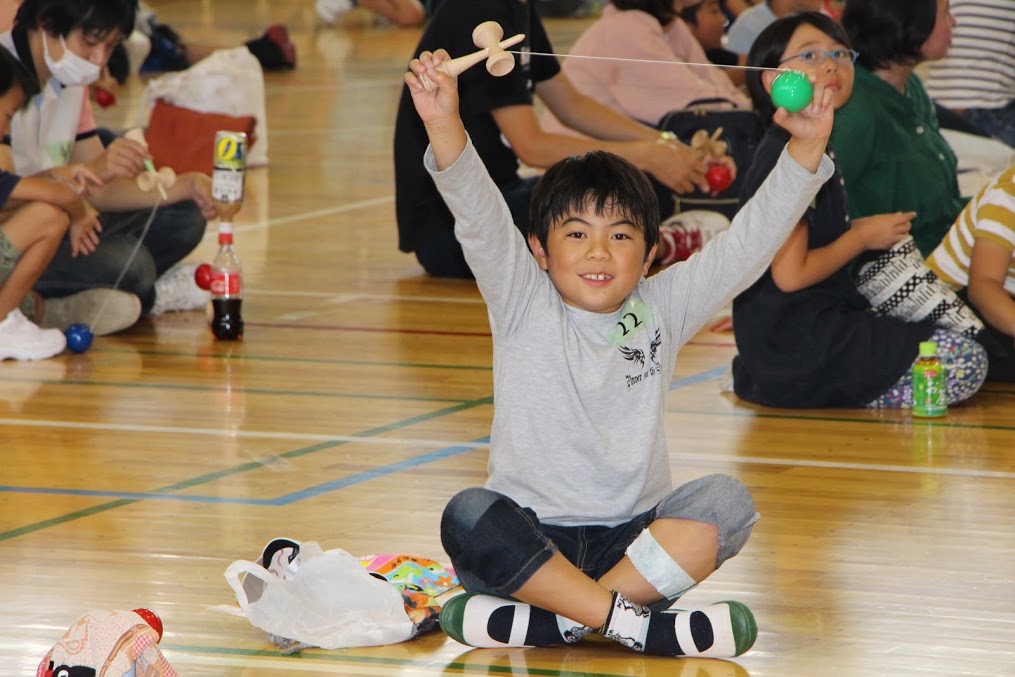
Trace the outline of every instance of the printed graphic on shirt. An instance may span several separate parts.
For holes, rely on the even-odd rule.
[[[617,347],[624,358],[639,368],[638,372],[625,375],[627,390],[634,386],[660,374],[662,370],[659,360],[659,349],[662,343],[661,331],[657,327],[649,344],[647,357],[644,349],[622,345]]]

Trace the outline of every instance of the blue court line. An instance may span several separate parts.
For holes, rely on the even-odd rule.
[[[208,483],[215,480],[262,468],[275,461],[301,457],[346,444],[349,440],[336,440],[332,442],[322,442],[269,457],[261,461],[250,462],[216,471],[159,488],[148,494],[142,494],[143,498],[118,499],[5,531],[0,533],[0,542],[100,513],[135,503],[156,496],[179,501],[180,496],[169,493]],[[491,396],[422,414],[389,424],[375,427],[359,433],[356,437],[367,438],[407,427],[416,424],[492,403]],[[59,494],[77,490],[53,489],[39,492]],[[224,502],[221,496],[205,497],[205,502]],[[25,492],[27,488],[15,486],[13,493]],[[243,499],[249,504],[256,499]]]
[[[378,478],[465,453],[489,442],[488,436],[473,441],[470,445],[453,446],[358,473],[270,499],[244,498],[201,495],[181,495],[173,492],[267,466],[275,459],[290,459],[348,443],[347,441],[324,442],[274,456],[261,461],[251,462],[186,480],[151,492],[135,492],[8,486],[0,486],[0,493],[15,493],[75,496],[117,499],[116,507],[143,500],[159,500],[181,502],[277,507],[289,505]],[[492,398],[483,398],[447,409],[360,433],[354,437],[368,437],[475,406],[492,402]],[[673,380],[670,386],[671,391],[720,377],[726,371],[726,367],[719,367],[697,374]],[[0,542],[11,535],[19,535],[30,526],[0,534]],[[100,505],[86,510],[86,515],[101,509]],[[46,522],[47,525],[62,522],[57,518]],[[68,519],[75,519],[79,513],[73,513]]]
[[[670,385],[669,390],[672,391],[682,388],[718,378],[719,378],[728,370],[728,366],[722,366],[694,375],[673,380]]]
[[[241,498],[199,495],[184,495],[161,492],[133,492],[29,487],[0,486],[0,493],[14,493],[95,497],[134,500],[159,500],[216,504],[231,504],[276,507],[281,507],[384,476],[465,453],[489,443],[489,436],[480,438],[467,445],[455,446],[358,473],[339,479],[270,499]],[[254,463],[254,467],[264,467],[266,463]]]
[[[489,444],[489,435],[475,440],[468,446],[454,446],[359,473],[282,496],[270,501],[269,505],[280,506],[289,505],[310,498],[320,496],[327,493],[398,472],[455,456],[480,448],[474,445]]]

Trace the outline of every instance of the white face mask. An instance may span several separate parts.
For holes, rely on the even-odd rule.
[[[97,81],[101,74],[101,67],[81,57],[68,49],[62,35],[59,39],[64,52],[59,61],[54,62],[49,55],[47,35],[43,34],[42,38],[44,51],[44,61],[52,76],[66,87],[77,86],[85,86]]]

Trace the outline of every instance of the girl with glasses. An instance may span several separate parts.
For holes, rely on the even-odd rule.
[[[975,341],[925,322],[911,322],[872,314],[870,305],[857,289],[849,269],[852,262],[865,251],[887,249],[907,236],[914,212],[884,213],[851,221],[841,174],[837,168],[761,278],[733,301],[734,332],[739,353],[733,360],[733,386],[738,397],[755,403],[779,407],[904,407],[912,404],[912,389],[909,375],[921,341],[935,340],[948,363],[948,402],[962,401],[977,391],[987,373],[986,355]],[[831,91],[837,117],[854,92],[854,53],[843,29],[825,14],[808,12],[777,20],[760,34],[748,56],[748,65],[766,68],[786,67],[806,73],[817,85]],[[770,126],[745,177],[741,197],[743,204],[758,192],[776,163],[787,138],[779,125]],[[781,119],[787,112],[775,109],[769,96],[777,72],[752,70],[747,72],[747,84],[756,109],[768,121]],[[830,146],[828,156],[837,163],[839,155]]]

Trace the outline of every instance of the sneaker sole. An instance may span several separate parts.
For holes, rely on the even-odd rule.
[[[134,325],[141,316],[141,302],[137,296],[124,292],[114,292],[115,296],[110,297],[101,314],[95,321],[95,325],[91,327],[93,335],[102,336],[122,331]]]
[[[94,336],[108,335],[125,329],[136,323],[141,313],[141,303],[139,297],[126,292],[104,288],[95,288],[82,291],[67,297],[49,300],[43,318],[43,326],[63,330],[75,323],[87,324]],[[101,315],[97,316],[101,308]]]
[[[452,598],[443,604],[439,617],[439,623],[443,632],[459,643],[468,645],[464,638],[463,627],[465,608],[469,599],[475,596],[471,593],[463,593]]]
[[[20,361],[32,361],[48,359],[62,353],[66,346],[65,340],[57,349],[55,345],[51,348],[44,350],[16,350],[0,355],[0,362],[9,359]]]

